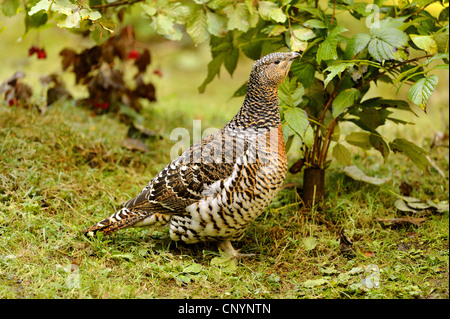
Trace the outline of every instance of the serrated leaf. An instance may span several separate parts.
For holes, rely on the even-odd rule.
[[[189,21],[186,26],[186,32],[190,35],[196,45],[197,44],[203,42],[208,39],[209,35],[207,24],[207,17],[203,9],[204,8],[200,8],[194,12],[191,19]]]
[[[279,86],[278,95],[280,99],[282,105],[293,107],[298,105],[302,101],[304,93],[304,89],[301,83],[297,83],[295,78],[287,79]]]
[[[421,169],[425,171],[429,165],[429,161],[426,156],[428,153],[418,146],[411,142],[402,138],[398,138],[390,143],[390,147],[393,152],[401,152],[409,158]]]
[[[225,12],[228,18],[228,22],[227,27],[228,30],[234,30],[236,29],[240,31],[247,32],[250,26],[249,21],[250,14],[247,7],[244,3],[238,3],[236,6],[230,5],[224,8],[224,12]]]
[[[291,71],[298,80],[305,88],[309,88],[312,84],[314,80],[315,70],[316,72],[315,66],[311,63],[307,63],[309,62],[301,60],[297,60],[292,63],[291,67]]]
[[[333,107],[332,113],[334,118],[335,118],[340,115],[349,107],[359,98],[360,92],[355,88],[351,88],[340,92],[333,101],[332,105]]]
[[[438,52],[438,47],[435,41],[431,36],[427,36],[412,34],[410,34],[410,37],[413,42],[418,48],[423,50],[427,52],[427,54],[433,55]]]
[[[343,171],[348,176],[355,180],[364,182],[376,185],[380,185],[383,184],[389,180],[391,179],[387,177],[385,178],[380,178],[367,176],[365,173],[356,166],[352,165],[353,166],[346,166]]]
[[[371,31],[372,38],[368,45],[368,50],[370,55],[378,61],[389,60],[396,60],[400,59],[399,55],[397,52],[398,49],[406,45],[408,38],[406,34],[402,31],[394,28],[372,28]]]
[[[318,242],[318,241],[315,237],[311,236],[310,236],[303,239],[303,245],[305,250],[308,251],[312,250],[317,246]]]
[[[212,12],[208,11],[206,14],[207,28],[208,32],[213,35],[218,37],[223,36],[226,32],[227,20],[224,16],[216,14]]]
[[[316,55],[317,62],[320,64],[322,60],[334,60],[338,58],[337,51],[337,43],[338,45],[337,36],[341,33],[347,31],[347,29],[340,25],[334,28],[328,35],[326,39],[320,44]]]
[[[284,113],[284,117],[287,124],[301,137],[304,135],[309,125],[309,123],[307,115],[305,111],[299,108],[288,108]]]
[[[412,102],[420,107],[426,112],[426,103],[430,97],[438,83],[438,77],[435,75],[431,75],[421,79],[414,84],[409,90],[408,97]]]
[[[333,148],[332,152],[332,156],[339,162],[344,165],[350,165],[351,163],[351,154],[349,150],[346,147],[339,143],[337,143]]]
[[[340,75],[346,69],[350,67],[352,67],[356,64],[353,62],[342,62],[340,63],[339,63],[331,65],[324,70],[324,72],[329,72],[324,82],[324,86],[326,87],[329,82],[337,75]]]
[[[351,133],[345,137],[346,142],[352,145],[357,146],[364,149],[368,149],[372,148],[372,145],[370,141],[370,133],[366,132],[353,132]]]
[[[349,40],[346,47],[345,52],[345,54],[346,58],[350,59],[360,52],[366,48],[372,37],[368,34],[362,33],[358,33]]]

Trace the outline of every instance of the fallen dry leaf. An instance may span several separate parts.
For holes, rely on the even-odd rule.
[[[422,225],[427,219],[422,217],[413,217],[405,216],[407,217],[393,218],[377,218],[377,220],[384,223],[388,223],[396,225],[402,225],[406,223],[410,223],[415,225],[418,226]]]
[[[147,145],[143,142],[137,139],[131,138],[126,138],[122,143],[123,146],[128,149],[132,150],[136,150],[144,152],[150,151]]]

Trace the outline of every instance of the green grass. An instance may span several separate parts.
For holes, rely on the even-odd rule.
[[[412,195],[421,199],[448,200],[448,185],[435,170],[425,174],[399,156],[392,156],[386,165],[373,154],[355,154],[354,162],[368,173],[393,177],[390,182],[380,187],[353,181],[344,175],[338,165],[331,166],[327,174],[327,199],[312,212],[301,208],[296,188],[284,189],[265,212],[249,228],[243,240],[236,245],[242,252],[257,253],[256,257],[240,259],[237,263],[220,255],[213,243],[190,245],[171,242],[165,229],[128,229],[110,237],[88,240],[79,231],[113,212],[121,203],[137,193],[169,160],[168,151],[173,143],[167,137],[149,142],[151,151],[147,153],[132,152],[120,146],[126,132],[126,127],[107,115],[94,117],[84,110],[66,103],[52,108],[43,116],[36,111],[0,106],[0,296],[4,298],[448,298],[448,213],[424,212],[427,221],[421,226],[406,225],[395,228],[380,223],[375,219],[402,216],[393,205],[400,181],[405,180],[414,187]],[[380,288],[365,289],[360,281],[369,274],[364,270],[370,263],[380,268]],[[341,253],[338,234],[341,230],[353,242],[354,253],[348,256]],[[180,120],[155,111],[160,127],[175,128]],[[443,148],[431,152],[437,164],[448,171],[448,159]],[[79,268],[69,276],[67,269],[73,263]],[[287,182],[298,183],[299,176],[289,175]],[[77,278],[79,286],[71,286],[71,278]],[[314,237],[312,246],[304,240]]]
[[[377,218],[419,216],[398,212],[394,204],[402,180],[414,187],[411,196],[437,202],[449,199],[448,174],[448,148],[433,148],[430,155],[447,176],[445,180],[432,167],[429,172],[420,171],[403,156],[391,154],[385,164],[378,153],[353,150],[353,161],[369,175],[392,177],[389,182],[379,187],[354,181],[344,175],[341,166],[333,164],[327,172],[327,198],[311,212],[302,208],[297,187],[283,189],[270,206],[248,229],[242,241],[234,245],[246,254],[255,252],[256,256],[235,261],[222,256],[214,243],[188,245],[170,241],[166,228],[125,229],[113,236],[89,240],[81,234],[81,230],[114,212],[122,203],[138,193],[155,174],[170,161],[169,151],[175,142],[170,140],[170,132],[177,127],[186,127],[191,133],[194,119],[202,119],[202,128],[223,126],[239,108],[242,99],[229,99],[232,94],[247,78],[250,66],[249,60],[242,60],[232,78],[222,71],[220,80],[214,80],[203,95],[199,95],[197,89],[206,74],[206,63],[210,58],[207,47],[180,49],[179,44],[154,44],[152,48],[152,68],[162,68],[163,78],[152,77],[156,85],[158,102],[145,107],[143,114],[145,127],[161,132],[163,138],[148,141],[149,153],[133,152],[121,146],[128,128],[109,115],[92,117],[88,112],[67,102],[52,106],[44,115],[33,109],[20,109],[0,104],[0,298],[449,298],[448,253],[449,214],[425,211],[420,214],[427,221],[419,227],[409,224],[396,227],[380,223]],[[6,79],[19,69],[27,73],[24,81],[40,92],[39,75],[60,69],[56,61],[60,48],[78,39],[58,29],[41,30],[41,38],[49,56],[46,61],[32,61],[25,54],[35,40],[33,32],[19,43],[15,40],[22,34],[22,19],[9,19],[3,40],[9,49],[0,52],[4,64],[0,70],[0,81]],[[439,106],[448,111],[448,90],[444,79],[433,96],[434,106],[430,106],[429,115],[414,116],[399,113],[397,117],[418,123],[414,126],[386,126],[382,134],[390,138],[407,137],[429,151],[434,132],[442,129]],[[380,269],[379,288],[366,288],[361,282],[371,274],[365,270],[371,264]],[[353,242],[353,253],[342,254],[339,239],[341,231]],[[286,185],[301,184],[301,175],[288,175]],[[294,145],[289,154],[290,165],[299,158]],[[342,135],[352,129],[342,126]],[[84,92],[70,86],[78,95]]]

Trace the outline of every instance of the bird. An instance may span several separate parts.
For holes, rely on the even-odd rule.
[[[108,235],[124,228],[169,225],[169,233],[172,240],[191,244],[201,242],[216,242],[219,249],[236,258],[254,254],[242,254],[232,246],[232,242],[241,240],[248,225],[258,217],[268,206],[280,189],[286,176],[287,168],[287,160],[278,103],[278,87],[285,79],[294,60],[301,56],[299,52],[273,52],[254,62],[251,70],[244,102],[234,117],[220,130],[201,139],[164,167],[143,189],[137,196],[127,201],[117,212],[82,231],[85,235],[94,235],[98,232]]]

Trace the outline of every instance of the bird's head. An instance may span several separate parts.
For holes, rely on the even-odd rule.
[[[266,55],[262,58],[254,63],[251,74],[249,82],[255,82],[255,84],[269,86],[277,86],[283,82],[286,77],[292,63],[296,58],[300,57],[300,53],[296,52],[277,52]]]

